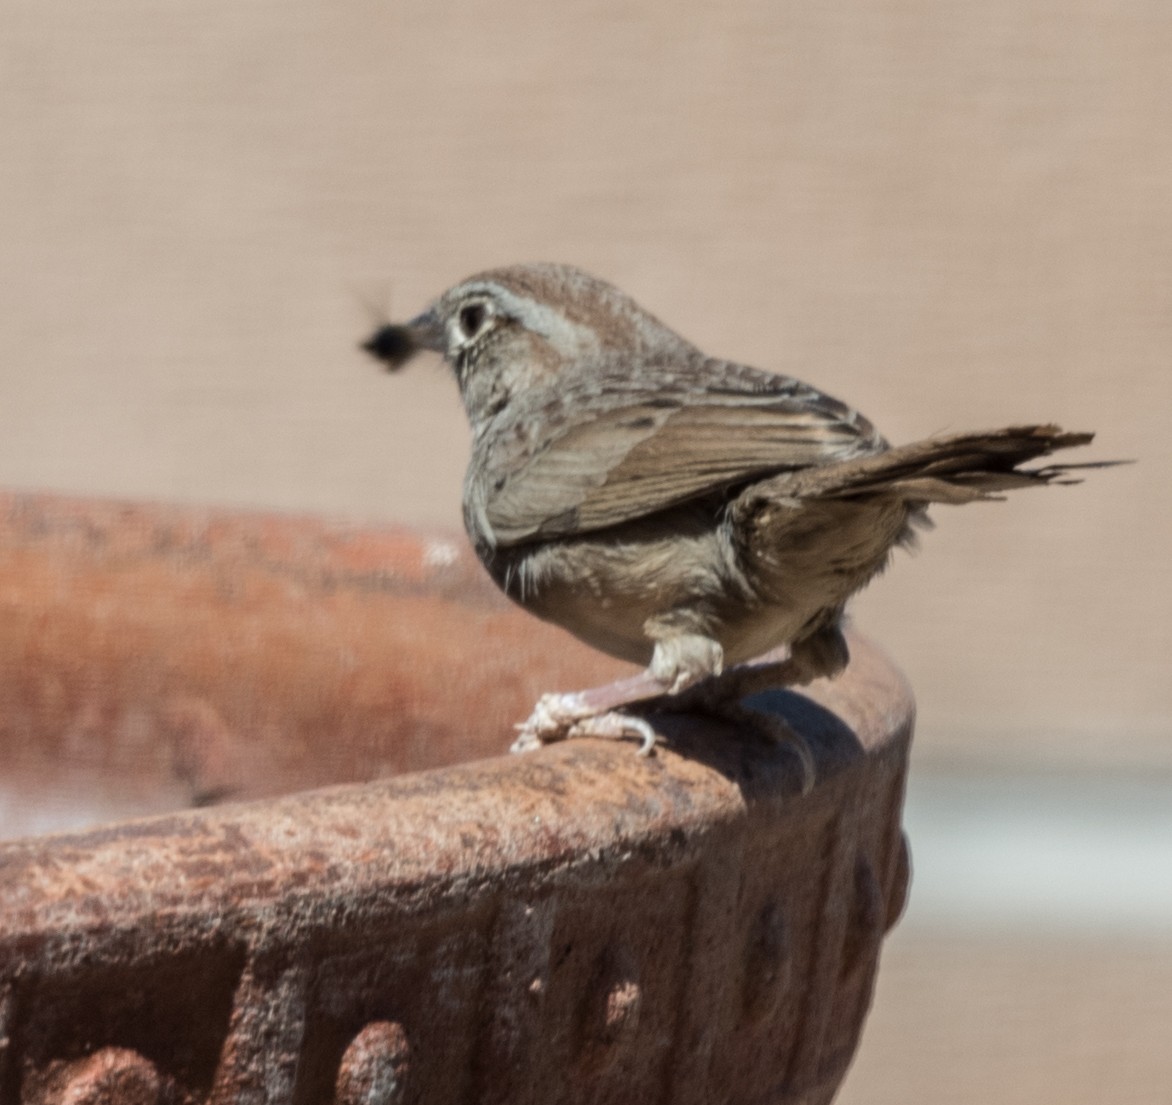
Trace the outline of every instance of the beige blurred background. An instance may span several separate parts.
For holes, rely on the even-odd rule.
[[[1166,2],[849,0],[835,6],[743,0],[727,4],[466,3],[287,0],[283,3],[20,0],[5,6],[0,54],[0,486],[285,508],[455,527],[467,443],[454,386],[436,364],[388,380],[354,346],[384,311],[401,317],[473,270],[518,260],[569,260],[616,282],[708,351],[799,374],[860,407],[893,439],[1033,419],[1098,430],[1095,457],[1137,457],[1137,466],[1094,474],[1084,486],[936,514],[939,529],[856,604],[857,623],[886,644],[912,678],[921,708],[914,778],[946,780],[926,806],[948,809],[948,778],[989,778],[995,829],[998,778],[1172,781],[1171,577],[1172,518],[1172,9]],[[851,1102],[1168,1102],[1172,1089],[1172,910],[1142,925],[1059,926],[1014,917],[1012,902],[988,926],[915,911],[935,883],[921,867],[906,925],[890,944],[863,1053],[842,1099]],[[1158,815],[1118,848],[1172,855]],[[1159,866],[1138,869],[1139,882],[1172,874]]]

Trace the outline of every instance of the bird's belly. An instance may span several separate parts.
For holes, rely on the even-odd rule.
[[[543,597],[543,601],[528,606],[532,613],[569,631],[586,643],[610,655],[644,666],[650,663],[654,644],[643,630],[647,620],[658,612],[654,605],[619,602],[609,595],[596,597],[566,588],[551,588]]]
[[[565,628],[589,644],[619,658],[645,665],[650,661],[654,642],[647,634],[647,621],[679,610],[695,621],[698,632],[710,632],[716,607],[728,598],[729,582],[721,566],[727,557],[719,527],[711,523],[690,525],[685,517],[664,536],[664,527],[634,524],[601,533],[499,552],[488,568],[508,595],[532,613]]]
[[[707,636],[721,643],[726,666],[742,662],[836,622],[847,599],[881,569],[907,518],[902,503],[838,502],[805,503],[789,516],[761,517],[734,536],[730,528],[710,515],[679,513],[670,526],[636,523],[600,533],[497,551],[487,567],[512,600],[606,653],[644,666],[650,662],[655,640],[648,632],[648,620],[668,618],[680,631]]]
[[[541,556],[536,557],[538,584],[521,604],[539,617],[559,625],[605,653],[645,666],[651,659],[655,639],[648,634],[648,621],[670,617],[685,624],[688,631],[705,635],[721,643],[726,665],[744,662],[795,638],[820,613],[823,590],[797,586],[762,603],[746,589],[745,583],[713,556],[704,556],[703,564],[674,542],[669,549],[644,548],[622,552],[611,547],[600,548],[581,543],[568,557],[564,546],[555,568],[541,572]]]

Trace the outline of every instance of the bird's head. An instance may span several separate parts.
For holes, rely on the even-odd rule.
[[[640,357],[687,347],[687,343],[617,288],[569,265],[531,264],[496,269],[474,276],[447,290],[421,314],[407,323],[383,325],[362,346],[394,372],[421,350],[439,352],[454,370],[472,425],[502,409],[519,392],[567,385],[611,354],[629,358],[632,364]]]

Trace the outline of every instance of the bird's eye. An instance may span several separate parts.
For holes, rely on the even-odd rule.
[[[469,340],[475,337],[484,326],[488,316],[488,312],[485,303],[470,303],[461,308],[458,315],[458,325],[461,336],[464,340]]]

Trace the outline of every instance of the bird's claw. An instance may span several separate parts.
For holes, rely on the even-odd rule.
[[[650,756],[659,737],[646,719],[614,710],[599,713],[593,712],[582,702],[580,694],[543,694],[527,721],[517,726],[518,736],[510,748],[513,753],[532,752],[546,744],[561,740],[591,737],[606,739],[639,739],[638,756]]]

